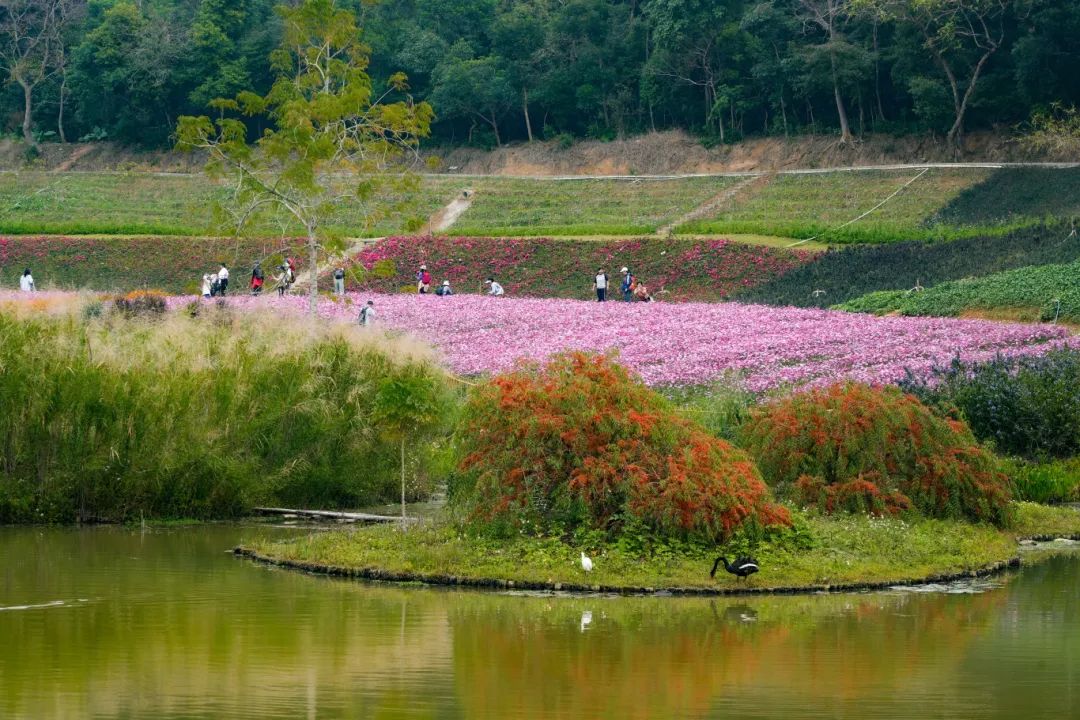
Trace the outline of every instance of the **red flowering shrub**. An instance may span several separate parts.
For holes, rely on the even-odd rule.
[[[766,527],[790,525],[788,510],[771,502],[771,494],[748,455],[677,416],[666,401],[605,356],[572,353],[553,357],[545,367],[526,366],[495,378],[474,390],[458,432],[465,449],[460,476],[451,493],[452,502],[469,510],[476,520],[528,532],[568,531],[586,527],[617,534],[627,521],[637,521],[661,533],[714,540],[726,538],[744,524]]]
[[[891,515],[913,508],[931,517],[964,518],[1002,525],[1008,523],[1010,495],[1007,480],[993,455],[979,445],[965,424],[936,415],[916,399],[892,387],[878,388],[852,383],[808,391],[771,404],[754,414],[742,430],[742,444],[756,459],[769,482],[799,502],[818,506],[828,512],[841,510]]]

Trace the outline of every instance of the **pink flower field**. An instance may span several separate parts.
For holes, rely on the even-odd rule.
[[[907,367],[918,374],[959,354],[965,360],[985,360],[997,354],[1037,354],[1065,344],[1080,345],[1080,341],[1061,327],[933,318],[876,317],[842,312],[733,304],[600,303],[569,300],[500,298],[469,295],[440,298],[436,296],[351,294],[345,302],[320,301],[319,315],[332,320],[354,322],[361,304],[373,298],[379,327],[405,332],[436,347],[452,370],[465,376],[506,370],[522,359],[539,360],[562,350],[617,351],[620,361],[638,373],[651,385],[703,384],[737,372],[750,390],[759,391],[790,385],[819,385],[846,378],[877,384],[901,379]],[[306,297],[229,297],[228,305],[243,310],[261,308],[298,313],[306,311]],[[172,298],[171,305],[189,303],[192,298]]]

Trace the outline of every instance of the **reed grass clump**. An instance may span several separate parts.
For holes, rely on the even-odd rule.
[[[400,447],[373,419],[377,388],[398,373],[426,373],[442,382],[443,375],[421,347],[355,329],[255,313],[238,316],[216,307],[195,317],[179,312],[156,318],[130,317],[107,306],[104,312],[86,313],[83,304],[69,301],[37,312],[0,303],[0,522],[120,521],[141,517],[221,518],[240,515],[256,504],[277,503],[293,506],[352,507],[400,498]],[[411,448],[410,494],[421,496],[433,481],[423,470],[439,439]]]

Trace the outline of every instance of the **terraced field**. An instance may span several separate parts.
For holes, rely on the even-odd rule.
[[[886,241],[939,237],[945,234],[941,229],[934,229],[929,221],[963,191],[989,179],[995,171],[981,168],[935,169],[924,171],[920,169],[844,171],[825,174],[779,175],[750,192],[741,194],[709,216],[680,227],[679,231],[703,234],[741,233],[776,235],[802,238],[818,236],[829,242]],[[872,210],[867,217],[842,229],[837,228]],[[898,194],[878,209],[873,208],[899,190]],[[917,177],[907,188],[900,188]]]

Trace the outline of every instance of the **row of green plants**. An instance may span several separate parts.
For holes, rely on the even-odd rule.
[[[629,268],[657,299],[673,301],[720,301],[787,273],[813,259],[813,252],[744,244],[726,240],[671,239],[667,240],[643,239],[603,241],[538,238],[487,238],[424,236],[400,236],[386,238],[364,249],[354,260],[351,285],[359,289],[389,292],[405,289],[413,292],[415,272],[424,263],[438,284],[447,278],[459,292],[482,292],[485,278],[495,276],[510,294],[516,296],[589,298],[597,269],[603,267],[617,287],[622,265]]]
[[[1003,167],[997,170],[985,180],[964,189],[928,220],[928,224],[942,223],[955,226],[986,226],[1035,219],[1073,217],[1080,215],[1080,168]]]
[[[921,291],[888,290],[871,293],[838,305],[838,309],[878,314],[895,313],[913,316],[955,316],[970,311],[1012,313],[1018,320],[1080,322],[1080,261],[1071,263],[1031,266],[985,276],[946,282]]]
[[[844,303],[877,291],[905,291],[917,287],[929,288],[951,280],[981,276],[1029,266],[1072,262],[1080,257],[1080,234],[1073,234],[1070,221],[1027,226],[999,234],[987,234],[943,242],[909,242],[870,246],[850,247],[819,254],[814,261],[738,294],[737,299],[768,304],[810,307],[827,307]]]
[[[196,312],[168,312],[151,296],[128,295],[115,301],[48,302],[0,306],[0,522],[124,521],[145,518],[218,518],[239,516],[264,503],[296,507],[355,507],[429,495],[447,460],[437,427],[445,416],[445,375],[424,352],[405,341],[370,340],[346,328],[310,327],[255,313],[237,317],[222,308],[204,306]]]

